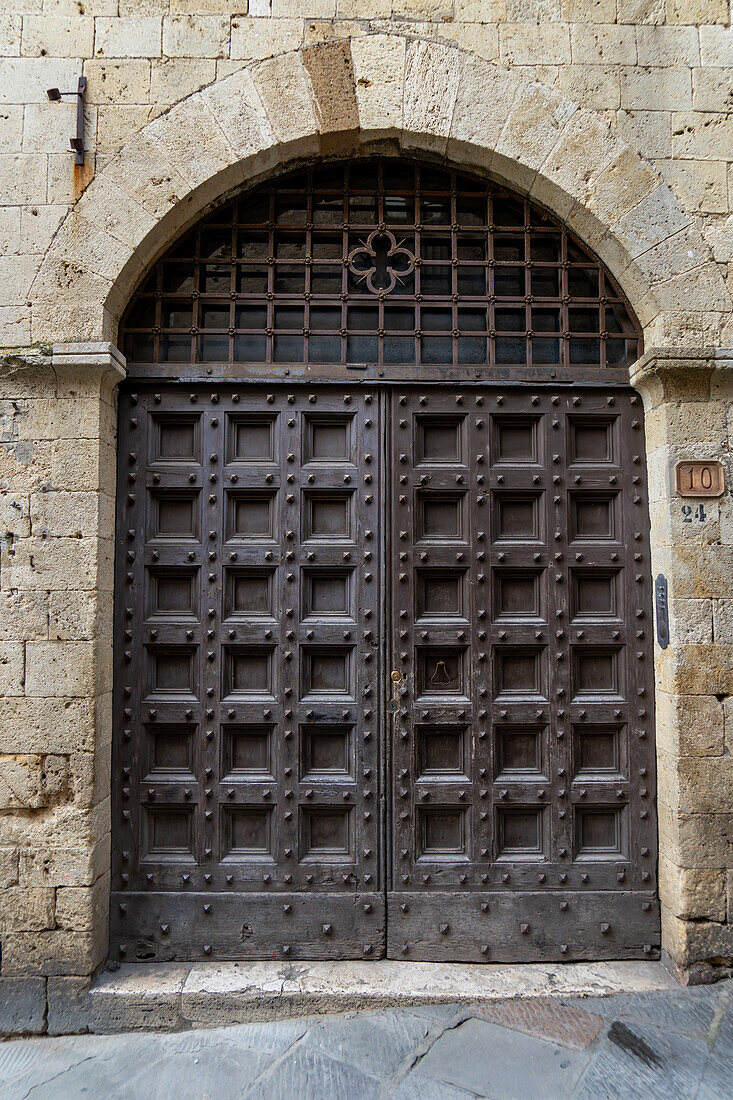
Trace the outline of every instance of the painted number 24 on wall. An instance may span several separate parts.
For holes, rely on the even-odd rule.
[[[686,504],[681,507],[681,511],[684,523],[692,523],[694,522],[703,523],[710,517],[710,513],[706,511],[704,503],[700,502],[699,504],[695,505]]]

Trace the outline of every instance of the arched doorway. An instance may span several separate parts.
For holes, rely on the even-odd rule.
[[[488,960],[644,957],[658,948],[649,549],[641,402],[628,387],[628,366],[640,351],[640,328],[617,285],[595,256],[550,215],[520,196],[443,166],[383,158],[322,165],[294,173],[222,205],[166,253],[133,298],[121,326],[130,379],[121,395],[118,531],[112,931],[113,951],[127,958],[375,958]]]

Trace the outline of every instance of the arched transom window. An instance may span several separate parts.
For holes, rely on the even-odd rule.
[[[286,175],[220,206],[172,247],[155,266],[131,302],[122,323],[123,350],[136,363],[274,363],[504,366],[619,367],[634,362],[640,351],[641,330],[619,288],[597,257],[552,216],[525,198],[464,173],[405,160],[378,158],[318,166]]]

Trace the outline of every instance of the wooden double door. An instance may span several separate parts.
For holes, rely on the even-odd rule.
[[[658,950],[651,600],[642,406],[625,388],[414,384],[229,384],[144,383],[121,394],[116,592],[111,956],[125,960],[390,958],[475,961],[654,957]]]

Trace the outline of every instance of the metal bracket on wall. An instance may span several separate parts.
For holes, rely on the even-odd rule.
[[[62,92],[57,88],[47,89],[48,98],[53,102],[59,102],[63,96],[75,95],[77,99],[76,124],[76,135],[70,138],[70,147],[75,153],[75,165],[79,166],[84,164],[84,145],[83,141],[84,131],[84,96],[87,84],[87,78],[79,77],[77,90],[73,92]]]

